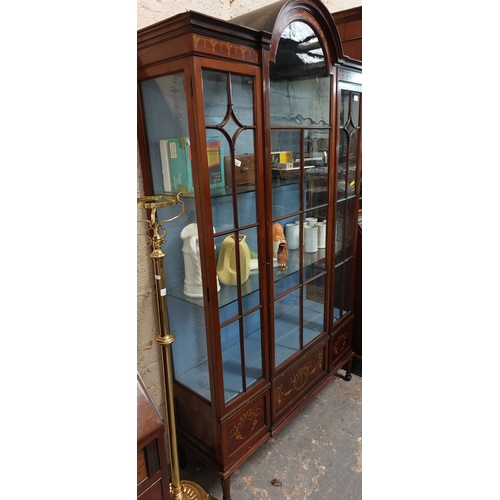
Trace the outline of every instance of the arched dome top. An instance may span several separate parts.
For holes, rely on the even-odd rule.
[[[332,15],[320,0],[281,0],[229,20],[229,22],[261,31],[271,33],[271,61],[275,55],[282,32],[293,21],[309,22],[315,28],[320,31],[319,35],[323,37],[331,51],[329,58],[332,65],[344,61],[344,56],[341,39]]]

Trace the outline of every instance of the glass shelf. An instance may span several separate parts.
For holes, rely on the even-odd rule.
[[[318,251],[313,253],[308,253],[304,252],[304,258],[303,267],[299,265],[300,254],[299,249],[295,250],[288,250],[288,269],[285,271],[281,271],[278,266],[274,268],[274,282],[277,282],[288,277],[290,275],[300,271],[304,268],[306,268],[325,258],[325,249],[318,249]]]
[[[273,267],[274,281],[277,282],[293,274],[298,272],[302,269],[299,265],[300,254],[298,249],[288,251],[289,260],[287,270],[283,271],[278,267]],[[237,300],[237,286],[223,285],[221,283],[218,298],[219,309]],[[184,294],[183,284],[167,289],[168,295],[203,308],[203,298],[196,298],[190,297]],[[248,280],[242,284],[241,290],[243,297],[259,290],[258,274],[258,270],[252,270]],[[318,251],[313,253],[308,253],[304,252],[304,263],[303,267],[306,268],[325,258],[325,249],[318,249]]]
[[[279,169],[272,169],[272,184],[273,188],[296,184],[300,183],[300,170],[298,169],[283,170]],[[304,179],[306,182],[320,179],[324,179],[327,175],[327,167],[306,166],[304,169]]]

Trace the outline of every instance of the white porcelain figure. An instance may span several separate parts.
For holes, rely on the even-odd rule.
[[[318,248],[318,226],[311,226],[307,225],[304,230],[305,232],[304,251],[308,253],[312,253],[317,252]]]
[[[184,286],[184,294],[190,297],[197,298],[203,297],[203,290],[201,273],[200,252],[197,225],[196,223],[190,223],[181,232],[180,236],[183,241],[183,252],[185,273]],[[217,291],[220,291],[220,285],[217,277]]]

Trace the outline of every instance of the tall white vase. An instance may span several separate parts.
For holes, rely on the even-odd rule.
[[[203,287],[201,274],[200,251],[199,245],[197,223],[190,223],[181,232],[180,236],[183,241],[183,252],[185,273],[184,286],[183,290],[185,295],[190,297],[197,298],[203,297]],[[217,277],[217,291],[220,291],[220,285]]]
[[[317,225],[318,231],[318,248],[325,248],[326,246],[326,222],[322,221],[324,222],[317,222],[316,227]]]
[[[294,250],[299,248],[299,231],[300,227],[295,223],[287,223],[285,227],[285,233],[287,245],[288,249]]]
[[[313,253],[318,251],[318,226],[305,226],[304,231],[305,236],[304,239],[304,251],[307,253]]]

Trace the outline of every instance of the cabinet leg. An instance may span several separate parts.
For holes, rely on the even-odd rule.
[[[223,493],[223,500],[231,500],[230,487],[230,476],[226,478],[221,478],[221,482]]]
[[[350,381],[352,377],[352,366],[353,358],[351,358],[344,366],[346,373],[344,377],[345,382],[346,381]]]

